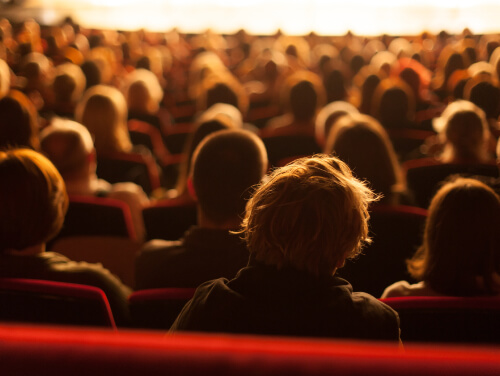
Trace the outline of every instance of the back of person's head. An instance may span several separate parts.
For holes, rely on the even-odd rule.
[[[37,114],[36,109],[27,96],[20,92],[14,90],[0,100],[0,147],[4,148],[9,147],[28,147],[37,150],[39,149]]]
[[[56,103],[74,102],[75,104],[82,96],[86,86],[86,79],[80,67],[71,63],[66,63],[55,67],[55,76],[53,84],[53,89]]]
[[[414,120],[416,104],[414,96],[408,84],[400,79],[395,79],[389,78],[381,81],[375,90],[372,103],[371,115],[375,117],[385,128],[394,128],[403,127]]]
[[[232,129],[218,131],[205,138],[195,151],[192,167],[192,178],[193,186],[200,208],[205,216],[214,223],[221,224],[234,221],[243,215],[246,202],[250,195],[250,188],[261,180],[267,168],[267,156],[265,146],[258,136],[251,132],[243,130]]]
[[[347,102],[343,101],[336,101],[328,104],[321,109],[318,114],[315,121],[315,137],[318,144],[322,147],[326,146],[326,141],[329,134],[336,123],[340,118],[348,114],[354,114],[360,112],[353,105]]]
[[[448,105],[440,117],[433,120],[433,127],[441,136],[445,144],[445,149],[443,153],[443,159],[448,160],[458,159],[466,161],[479,162],[487,159],[486,152],[486,144],[489,138],[489,129],[485,114],[479,107],[468,101],[462,100],[458,100]]]
[[[75,119],[80,123],[84,125],[94,137],[94,141],[97,154],[115,152],[130,152],[132,145],[127,125],[127,107],[125,99],[122,93],[117,89],[113,87],[105,85],[97,85],[87,90],[82,99],[78,104],[75,111]]]
[[[283,103],[286,109],[293,114],[295,120],[300,121],[312,121],[316,115],[317,110],[322,107],[325,101],[325,92],[321,82],[318,76],[311,72],[305,71],[298,71],[287,78],[283,90],[282,97]]]
[[[492,81],[483,75],[471,78],[464,87],[464,99],[468,100],[475,104],[484,111],[487,118],[497,120],[500,114],[500,89],[498,86],[494,85]]]
[[[463,178],[459,178],[454,181],[446,183],[436,194],[431,202],[425,228],[423,245],[412,259],[408,263],[408,269],[414,278],[425,281],[433,289],[439,293],[446,295],[466,296],[497,293],[493,291],[492,274],[500,272],[500,203],[500,199],[491,188],[476,180]]]
[[[96,62],[92,60],[86,60],[86,61],[82,63],[81,68],[85,76],[86,80],[86,89],[96,85],[101,84],[102,80],[101,77],[101,72]]]
[[[76,122],[65,119],[57,119],[50,125],[43,130],[40,135],[41,147],[42,151],[56,167],[65,181],[78,177],[84,173],[88,173],[86,167],[94,155],[94,149],[92,137],[87,129],[82,125]]]
[[[308,158],[302,158],[272,172],[268,178],[255,191],[247,205],[245,217],[242,224],[242,230],[251,255],[251,259],[277,268],[290,267],[321,277],[332,275],[338,267],[342,266],[346,258],[353,257],[359,253],[363,243],[370,241],[368,231],[368,205],[376,199],[372,191],[352,175],[348,166],[336,157],[324,155],[318,155]]]
[[[345,79],[343,73],[338,69],[333,69],[325,76],[323,80],[323,84],[325,88],[327,96],[327,103],[338,101],[342,101],[346,99],[347,95],[347,91],[345,85]]]
[[[47,158],[31,149],[9,149],[0,152],[0,180],[4,183],[0,184],[0,239],[0,253],[9,250],[22,250],[29,247],[42,244],[54,237],[61,229],[68,204],[64,183],[57,170]]]
[[[351,114],[340,119],[328,137],[325,153],[329,154],[333,153],[349,165],[353,172],[359,179],[366,180],[374,191],[383,195],[383,199],[388,202],[396,198],[396,194],[404,189],[402,174],[393,146],[386,131],[376,120],[369,116],[358,114]]]
[[[156,75],[151,71],[144,69],[137,69],[128,75],[127,75],[123,91],[126,98],[129,110],[144,113],[155,114],[159,108],[159,104],[163,98],[163,91]]]

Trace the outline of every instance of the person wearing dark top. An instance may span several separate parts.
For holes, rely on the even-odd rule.
[[[102,289],[108,298],[117,325],[127,325],[130,320],[127,298],[132,291],[100,264],[72,261],[60,254],[45,251],[47,242],[57,235],[63,224],[68,205],[68,198],[63,180],[54,165],[42,155],[29,149],[11,149],[0,152],[0,180],[6,184],[0,184],[0,262],[0,278],[16,278],[39,279],[90,285]]]
[[[276,170],[257,189],[247,205],[241,229],[251,255],[249,265],[241,270],[233,280],[221,278],[207,282],[198,287],[193,298],[185,306],[172,326],[170,331],[200,331],[314,337],[352,338],[400,342],[399,319],[396,312],[370,295],[362,292],[353,292],[349,282],[335,276],[336,270],[344,265],[345,259],[357,256],[363,244],[370,241],[368,233],[368,205],[377,199],[373,192],[353,176],[347,165],[336,157],[317,155],[310,158],[303,158]]]
[[[245,243],[239,235],[230,231],[238,229],[249,193],[250,188],[261,180],[267,169],[267,155],[262,141],[253,133],[243,130],[222,130],[214,133],[206,138],[195,151],[192,170],[188,185],[191,193],[197,201],[198,225],[190,228],[182,239],[175,241],[153,240],[145,244],[136,260],[136,290],[165,287],[195,287],[208,280],[221,277],[231,278],[248,263],[249,254]]]

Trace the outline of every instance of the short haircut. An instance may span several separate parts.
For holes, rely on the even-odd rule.
[[[283,104],[293,115],[296,121],[309,121],[314,120],[317,111],[324,105],[326,94],[321,81],[317,75],[308,71],[297,71],[288,77],[283,86],[281,95]]]
[[[268,179],[259,186],[248,203],[241,230],[253,259],[262,263],[280,268],[288,266],[321,277],[332,275],[345,259],[356,256],[361,250],[363,243],[370,242],[368,231],[369,204],[377,199],[376,195],[358,179],[354,178],[348,166],[335,156],[317,155],[309,158],[302,158],[272,172]]]
[[[92,137],[87,129],[82,125],[76,122],[65,119],[58,119],[40,133],[41,148],[42,151],[56,167],[65,180],[70,179],[75,176],[79,176],[82,170],[87,164],[89,160],[89,156],[93,155],[94,149]]]
[[[52,163],[42,155],[30,149],[11,149],[4,151],[0,151],[0,179],[3,183],[0,187],[0,238],[0,253],[10,249],[18,250],[44,243],[51,239],[60,231],[68,205],[68,199],[62,178]]]
[[[408,261],[408,270],[414,278],[425,281],[433,289],[442,295],[465,296],[487,294],[495,294],[492,279],[493,272],[500,273],[500,200],[493,190],[478,180],[463,178],[459,178],[454,181],[446,183],[436,194],[431,202],[425,228],[423,244],[412,259]],[[477,277],[483,277],[484,286],[478,286]]]
[[[220,224],[241,217],[244,213],[246,203],[250,195],[250,188],[260,182],[267,168],[267,156],[265,147],[260,138],[253,133],[245,130],[238,130],[234,129],[218,131],[205,138],[196,150],[194,156],[192,170],[193,186],[202,212],[211,220]]]

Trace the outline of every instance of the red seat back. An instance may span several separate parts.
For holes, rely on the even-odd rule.
[[[397,298],[380,299],[397,311],[400,315],[401,335],[403,341],[449,342],[494,343],[500,343],[500,298],[496,297],[397,297]]]
[[[131,312],[134,325],[141,328],[160,329],[168,330],[173,323],[185,304],[192,298],[196,289],[192,288],[161,288],[157,289],[150,289],[133,292],[129,298]]]
[[[14,321],[71,325],[80,325],[103,326],[116,329],[115,323],[107,297],[101,289],[92,286],[61,282],[31,279],[11,278],[0,278],[0,321]]]

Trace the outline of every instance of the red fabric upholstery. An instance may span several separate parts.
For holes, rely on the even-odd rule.
[[[126,332],[112,333],[94,330],[61,329],[0,325],[0,361],[2,365],[2,374],[21,376],[25,375],[52,376],[57,374],[86,375],[186,375],[284,375],[382,375],[386,376],[439,375],[500,375],[500,348],[427,346],[407,345],[404,351],[387,344],[352,341],[326,341],[223,335],[179,334],[166,336],[156,333]]]
[[[403,341],[448,342],[491,343],[500,344],[500,299],[496,297],[397,297],[397,298],[380,299],[397,311],[400,315],[401,335]]]
[[[43,280],[14,278],[0,278],[0,320],[15,320],[37,322],[45,322],[69,324],[75,325],[80,324],[102,325],[110,327],[116,330],[116,327],[111,309],[107,298],[103,291],[97,287],[70,283]]]
[[[184,306],[192,297],[196,289],[194,288],[159,288],[157,289],[150,289],[133,292],[129,298],[130,308],[134,326],[142,328],[157,329],[161,329],[168,330],[171,326]]]
[[[74,195],[70,195],[69,198],[70,203],[63,227],[57,238],[61,238],[71,236],[111,236],[126,237],[133,241],[137,239],[131,215],[130,209],[126,203],[119,200],[103,197]]]

